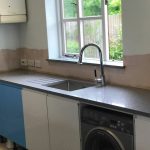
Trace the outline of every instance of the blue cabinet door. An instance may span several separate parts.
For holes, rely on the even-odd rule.
[[[22,99],[21,92],[21,88],[16,86],[14,86],[7,84],[0,83],[0,135],[1,135],[15,142],[20,145],[25,147],[25,138],[24,125],[23,112]]]

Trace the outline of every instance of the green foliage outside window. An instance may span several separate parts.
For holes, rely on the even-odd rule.
[[[73,54],[79,53],[79,47],[77,42],[76,41],[68,40],[67,43],[68,48],[67,46],[68,50],[67,52]]]
[[[101,0],[83,0],[83,8],[84,16],[96,16],[101,14]]]
[[[123,53],[122,38],[122,31],[120,30],[118,34],[118,37],[115,39],[110,40],[110,46],[109,44],[110,54],[110,60],[116,60],[121,61],[123,58]]]
[[[109,15],[121,14],[121,0],[109,0],[108,7],[108,11]]]
[[[73,18],[77,16],[77,10],[76,5],[77,7],[76,2],[76,0],[64,0],[64,17],[67,18]]]
[[[110,59],[111,60],[122,60],[123,58],[123,54],[122,37],[122,30],[119,29],[117,38],[113,39],[109,39]],[[83,12],[84,16],[90,16],[101,15],[101,7],[100,9],[101,4],[101,0],[82,0],[83,2]],[[64,4],[65,10],[64,8],[65,17],[69,18],[70,17],[76,17],[77,15],[77,11],[76,13],[77,7],[76,9],[77,3],[76,5],[76,0],[64,0]],[[108,12],[109,16],[121,14],[121,0],[108,0]],[[77,41],[71,41],[71,38],[67,43],[67,48],[68,48],[67,52],[71,53],[75,53],[79,52],[78,48],[78,44]],[[89,32],[93,32],[92,29],[91,31],[87,31]]]
[[[110,60],[117,60],[121,61],[123,58],[123,52],[122,37],[122,29],[118,28],[117,35],[118,36],[114,38],[110,38],[109,41],[109,54]],[[108,13],[111,17],[111,15],[116,15],[121,14],[121,0],[109,0],[108,7]]]

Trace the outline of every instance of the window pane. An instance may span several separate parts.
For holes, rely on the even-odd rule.
[[[103,44],[102,35],[103,37],[102,32],[102,21],[100,20],[87,20],[89,21],[84,21],[83,25],[84,27],[84,44],[93,43],[95,43],[99,45],[101,49],[103,49],[103,45],[102,42]],[[99,54],[98,54],[97,50],[96,50],[92,47],[93,48],[89,47],[85,52],[84,56],[87,58],[99,58]]]
[[[74,54],[79,53],[79,46],[78,35],[77,22],[67,22],[65,23],[66,35],[66,52],[64,53],[70,54]]]
[[[83,0],[82,4],[83,6],[82,5],[83,9],[83,16],[96,16],[101,15],[101,0]]]
[[[110,56],[110,60],[122,60],[123,58],[123,53],[122,36],[122,26],[121,9],[121,0],[109,0],[108,7],[108,11],[109,17],[108,15],[109,25],[109,42]]]
[[[63,0],[64,12],[64,18],[76,18],[77,16],[77,0]]]

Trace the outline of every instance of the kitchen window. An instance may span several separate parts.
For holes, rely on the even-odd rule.
[[[99,45],[102,50],[104,61],[108,63],[114,63],[111,65],[118,65],[114,62],[118,61],[122,63],[123,56],[122,35],[122,27],[121,0],[54,0],[48,1],[50,0],[45,0],[46,4],[46,12],[47,26],[48,40],[49,58],[50,60],[59,61],[76,62],[79,54],[80,49],[87,43],[95,43]],[[98,55],[97,51],[89,47],[85,52],[83,61],[90,63],[95,64],[99,63],[98,59]]]
[[[122,60],[123,54],[122,37],[122,33],[121,10],[121,0],[61,0],[60,5],[60,9],[61,27],[62,47],[62,51],[61,55],[67,57],[77,57],[81,48],[86,44],[89,43],[95,43],[99,45],[102,50],[104,60],[108,61],[111,60]],[[84,56],[85,60],[95,60],[99,58],[97,50],[93,50],[93,47],[85,51]]]

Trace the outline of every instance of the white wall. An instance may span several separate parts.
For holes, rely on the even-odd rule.
[[[13,50],[19,48],[19,31],[18,29],[19,25],[17,24],[0,24],[0,49],[11,49]]]
[[[46,49],[48,48],[47,43],[47,33],[46,29],[45,12],[45,5],[44,1],[46,0],[27,0],[28,16],[28,22],[25,24],[21,25],[20,30],[20,47],[34,49]]]
[[[150,54],[150,0],[122,0],[123,6],[123,35],[124,51],[125,55],[129,55],[146,54]]]

